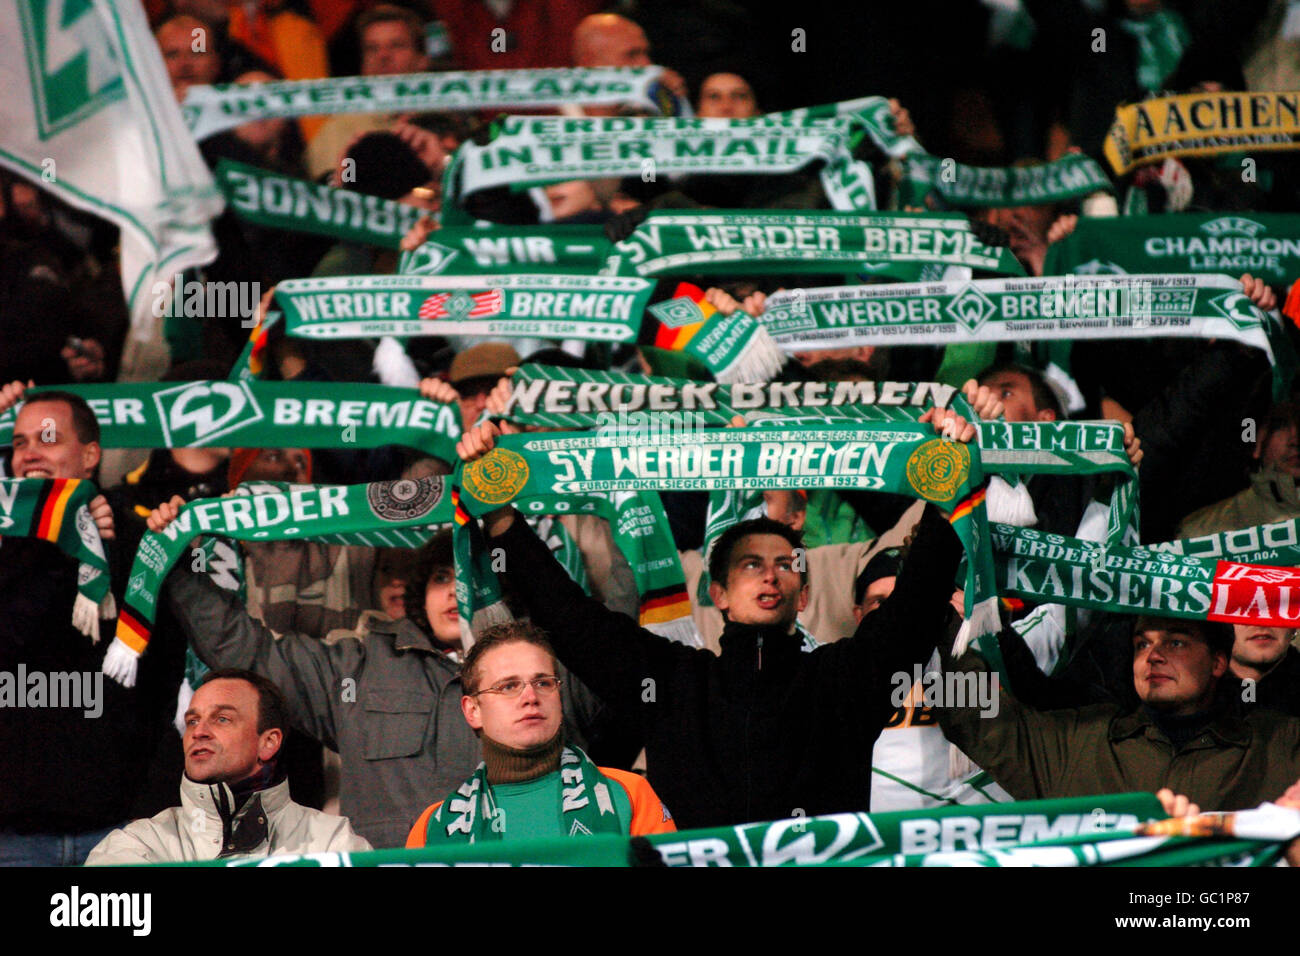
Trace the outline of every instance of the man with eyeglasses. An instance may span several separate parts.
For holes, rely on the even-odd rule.
[[[555,655],[544,634],[530,622],[514,622],[485,629],[468,653],[463,667],[461,709],[468,724],[481,739],[483,759],[473,774],[445,798],[427,808],[413,825],[405,845],[409,848],[495,841],[612,834],[635,835],[676,831],[672,818],[644,777],[595,765],[580,748],[565,743]]]

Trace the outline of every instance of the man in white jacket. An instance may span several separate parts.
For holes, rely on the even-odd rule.
[[[248,671],[227,669],[212,672],[196,691],[185,714],[184,748],[185,770],[181,785],[181,805],[113,831],[91,851],[86,865],[106,865],[194,861],[291,853],[308,853],[371,850],[370,844],[354,832],[347,819],[303,807],[290,800],[288,782],[277,761],[284,736],[285,708],[279,689],[267,679]]]

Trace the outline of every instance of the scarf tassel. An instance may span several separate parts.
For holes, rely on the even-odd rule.
[[[137,676],[140,652],[130,648],[121,641],[115,638],[108,648],[101,669],[103,673],[127,688],[134,687]]]

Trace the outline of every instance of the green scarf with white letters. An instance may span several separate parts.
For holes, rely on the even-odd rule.
[[[897,202],[900,207],[925,206],[927,196],[934,192],[947,208],[1011,207],[1065,202],[1101,191],[1113,191],[1113,185],[1098,163],[1083,155],[1068,155],[1052,162],[1026,167],[978,167],[955,163],[951,160],[920,153],[910,155],[903,161],[904,177],[900,183]]]

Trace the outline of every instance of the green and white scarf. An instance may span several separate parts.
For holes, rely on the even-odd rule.
[[[98,643],[100,616],[111,618],[118,613],[110,589],[109,567],[98,527],[90,513],[89,504],[100,493],[92,482],[80,479],[0,478],[0,537],[29,537],[51,542],[66,554],[79,562],[77,592],[73,607],[72,622],[77,629]]]
[[[864,345],[943,344],[970,342],[1185,337],[1229,339],[1264,351],[1274,368],[1274,394],[1284,395],[1294,374],[1296,355],[1277,318],[1256,307],[1235,279],[1220,275],[1084,276],[828,287],[777,292],[768,299],[766,311],[759,318],[778,345],[789,351]]]
[[[398,272],[403,275],[528,273],[532,274],[554,272],[572,274],[595,273],[605,263],[612,245],[601,226],[575,225],[507,226],[485,224],[471,227],[443,226],[416,250],[402,253]]]
[[[1217,155],[1246,150],[1253,152],[1295,149],[1300,140],[1300,91],[1280,92],[1227,92],[1182,94],[1151,99],[1135,104],[1118,106],[1104,146],[1104,155],[1116,173],[1122,175],[1135,167],[1172,157]]]
[[[626,276],[581,276],[535,274],[471,276],[364,276],[288,280],[277,285],[274,299],[286,317],[286,335],[305,338],[331,339],[450,334],[480,336],[570,338],[604,342],[635,341],[644,310],[655,286],[650,281]]]
[[[720,211],[691,212],[652,212],[625,241],[616,244],[604,273],[616,275],[662,276],[719,272],[730,275],[765,275],[774,272],[804,274],[876,275],[917,280],[926,267],[958,266],[1009,275],[1024,275],[1024,269],[1007,248],[986,246],[971,232],[969,219],[949,213],[869,214]]]
[[[282,482],[246,482],[224,498],[194,500],[183,505],[176,519],[161,532],[148,531],[142,538],[133,562],[115,640],[104,660],[103,672],[128,687],[133,686],[140,654],[148,647],[163,582],[196,535],[214,534],[246,541],[307,540],[332,544],[383,547],[420,547],[442,526],[451,523],[454,512],[441,477],[379,482],[349,486],[295,485]]]
[[[579,748],[566,746],[561,753],[559,773],[562,781],[562,803],[557,809],[562,831],[571,835],[625,834],[631,822],[620,820],[609,782],[585,753]],[[426,834],[427,846],[482,843],[502,840],[505,829],[487,775],[486,764],[481,762],[471,777],[443,800],[437,812],[430,817]]]
[[[812,162],[823,162],[822,184],[833,207],[847,210],[876,208],[871,167],[850,157],[852,128],[848,119],[817,119],[772,115],[744,119],[641,117],[584,118],[509,116],[498,122],[495,136],[484,146],[466,141],[457,151],[444,181],[444,199],[454,204],[481,190],[507,186],[518,189],[577,179],[674,176],[704,173],[733,174],[776,174],[797,172]]]
[[[512,501],[536,495],[658,490],[753,490],[795,488],[856,488],[914,495],[944,507],[967,555],[966,619],[958,636],[958,645],[997,629],[997,601],[989,576],[992,564],[984,505],[984,482],[977,448],[935,437],[931,428],[910,423],[882,423],[866,429],[835,424],[807,424],[791,429],[718,429],[697,440],[683,441],[654,432],[618,434],[616,444],[607,437],[567,433],[503,436],[493,450],[476,461],[462,465],[455,479],[459,489],[458,527],[474,524],[470,519]]]
[[[1270,866],[1280,858],[1287,843],[1300,833],[1300,812],[1267,803],[1256,809],[1168,820],[1154,794],[1127,793],[880,813],[843,813],[637,837],[599,836],[579,841],[565,838],[353,853],[293,854],[248,860],[212,860],[186,866],[289,866],[548,865],[619,867],[643,865],[764,867],[783,866],[1188,866],[1199,865]],[[1189,925],[1173,912],[1158,917],[1169,928]],[[649,861],[641,851],[648,846],[657,851]]]
[[[1162,9],[1140,19],[1126,18],[1119,20],[1119,27],[1138,41],[1139,59],[1136,79],[1140,87],[1149,93],[1162,89],[1162,84],[1174,72],[1191,40],[1191,34],[1183,17],[1175,10]]]
[[[923,151],[921,145],[911,136],[899,135],[887,98],[879,96],[870,96],[856,99],[768,114],[771,117],[793,120],[843,118],[849,121],[850,128],[865,132],[882,151],[893,159]]]
[[[452,464],[458,460],[454,448],[461,435],[460,416],[456,407],[421,398],[414,390],[362,383],[348,383],[344,399],[336,382],[197,381],[180,383],[144,383],[59,386],[86,399],[101,426],[101,444],[108,448],[248,447],[372,448],[393,444],[407,445]],[[17,407],[0,415],[0,446],[10,444]],[[27,391],[28,400],[40,397],[41,387]]]
[[[251,121],[331,114],[490,111],[558,108],[570,104],[584,106],[631,104],[658,109],[672,105],[660,81],[662,66],[636,68],[491,70],[285,80],[266,83],[198,85],[190,87],[180,109],[195,141]]]
[[[232,210],[243,220],[264,227],[324,236],[347,242],[397,250],[402,238],[424,214],[421,209],[392,200],[287,176],[223,158],[216,168],[216,181]]]
[[[947,208],[1011,207],[1065,202],[1101,191],[1113,191],[1113,185],[1098,163],[1083,155],[1068,155],[1058,160],[1031,167],[976,167],[925,154],[912,154],[903,161],[904,177],[899,184],[898,206],[925,206],[927,196],[935,192]]]
[[[615,545],[631,567],[639,599],[638,625],[669,639],[692,646],[703,646],[692,618],[684,575],[660,496],[655,491],[542,494],[514,500],[514,505],[531,525],[543,515],[589,514],[607,521]],[[474,642],[474,631],[509,619],[492,562],[488,560],[480,529],[463,507],[457,507],[454,530],[458,606],[463,640],[467,648]],[[459,490],[453,491],[453,501],[460,502]],[[566,564],[570,577],[582,584]],[[557,521],[550,528],[564,530]]]
[[[1233,276],[1248,272],[1281,287],[1300,274],[1300,214],[1251,213],[1247,214],[1191,213],[1095,218],[1081,217],[1073,233],[1048,247],[1043,274],[1123,275],[1129,273],[1225,273]]]

